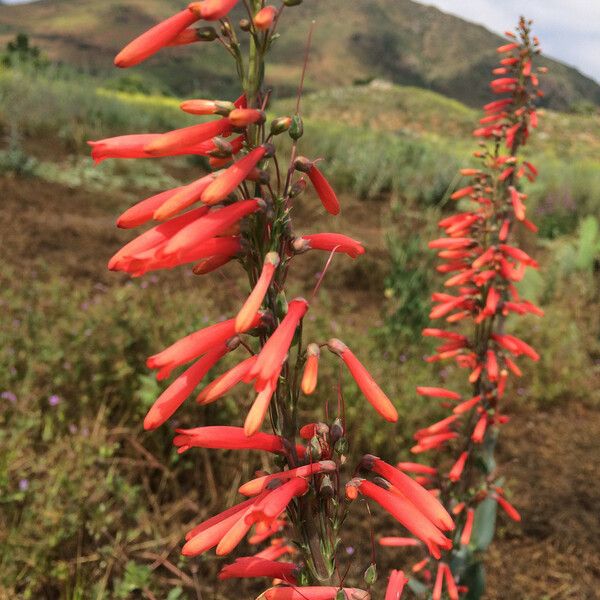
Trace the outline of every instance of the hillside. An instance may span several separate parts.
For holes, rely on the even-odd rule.
[[[275,59],[268,76],[283,97],[293,92],[297,81],[301,51],[310,19],[315,17],[317,26],[307,89],[352,85],[378,77],[400,84],[428,88],[476,106],[488,97],[487,84],[490,70],[496,58],[494,49],[500,38],[482,27],[410,0],[370,0],[352,3],[347,0],[308,0],[296,10],[299,19],[283,21],[281,38],[274,49]],[[112,71],[112,58],[121,45],[158,20],[167,16],[182,6],[180,0],[106,0],[100,3],[92,0],[44,0],[35,3],[17,6],[0,6],[0,43],[4,44],[18,32],[26,32],[52,59],[115,78],[131,76]],[[194,92],[225,94],[232,91],[231,70],[223,67],[228,58],[216,45],[208,44],[203,48],[188,48],[164,53],[149,62],[144,74],[155,89],[183,95]],[[600,104],[600,86],[574,69],[546,58],[543,62],[552,70],[545,83],[547,106],[562,110],[583,103]],[[289,68],[296,62],[298,68]]]

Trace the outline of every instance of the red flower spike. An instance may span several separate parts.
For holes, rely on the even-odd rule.
[[[414,535],[426,544],[431,554],[436,558],[441,558],[440,548],[450,549],[453,543],[432,523],[412,503],[400,496],[384,489],[367,480],[361,480],[358,486],[360,493],[376,502],[405,527]]]
[[[304,394],[309,395],[313,394],[317,385],[319,360],[320,354],[320,347],[316,344],[313,343],[308,345],[306,352],[307,356],[301,384],[301,389]]]
[[[243,361],[213,381],[201,391],[196,400],[200,404],[204,405],[212,403],[225,395],[236,385],[246,377],[249,371],[256,361],[257,357],[255,354]]]
[[[192,392],[209,371],[230,349],[224,344],[221,346],[212,350],[196,362],[193,366],[189,368],[170,385],[160,396],[155,402],[147,414],[144,420],[144,429],[149,430],[154,429],[161,425],[174,414],[179,407]]]
[[[253,21],[255,27],[259,30],[263,31],[269,29],[273,23],[278,12],[276,7],[272,6],[264,6],[255,16]]]
[[[345,600],[370,600],[371,596],[368,592],[355,588],[343,588],[331,586],[322,586],[310,587],[274,587],[262,593],[256,600],[336,600],[340,597],[339,595],[341,591]]]
[[[450,531],[454,529],[454,522],[442,505],[426,490],[407,475],[377,457],[370,455],[366,455],[361,462],[363,466],[382,476],[401,492],[405,498],[409,501],[437,528],[443,531]]]
[[[421,542],[415,538],[401,537],[381,537],[379,540],[379,545],[386,547],[413,547],[420,546]]]
[[[222,19],[228,15],[238,2],[238,0],[204,0],[201,2],[193,2],[189,7],[198,17],[208,21],[214,21]]]
[[[458,482],[460,479],[465,466],[466,462],[468,458],[468,452],[464,451],[460,456],[453,466],[448,476],[449,479],[454,483]]]
[[[342,234],[332,233],[318,233],[316,234],[308,234],[296,239],[293,244],[294,248],[297,252],[302,252],[311,249],[324,250],[324,251],[345,253],[353,259],[365,253],[365,249],[360,242]]]
[[[160,369],[165,372],[165,377],[174,369],[207,352],[212,348],[225,342],[236,334],[233,318],[197,331],[179,340],[161,352],[148,358],[146,365],[152,369]],[[250,328],[256,327],[261,322],[261,315],[257,314],[251,324]]]
[[[150,29],[127,45],[115,58],[114,63],[117,67],[126,68],[134,66],[142,62],[166,46],[188,27],[200,18],[189,9],[186,9],[173,16]]]
[[[279,375],[297,327],[307,311],[309,306],[307,301],[302,298],[296,298],[289,303],[287,313],[276,330],[263,347],[254,366],[249,373],[249,379],[255,379],[255,389],[260,392],[269,384],[275,389]]]
[[[474,519],[474,511],[471,507],[467,511],[466,521],[462,532],[460,540],[461,544],[467,546],[470,542]]]
[[[404,575],[403,571],[396,570],[392,570],[389,578],[388,585],[386,589],[385,600],[400,600],[405,586],[408,580]]]
[[[249,297],[236,317],[235,324],[236,331],[243,331],[247,330],[248,323],[251,321],[260,308],[270,285],[276,269],[280,262],[279,255],[275,252],[270,252],[265,257],[261,274]]]
[[[215,179],[202,194],[202,202],[209,205],[215,204],[221,201],[225,198],[237,188],[254,168],[267,154],[268,148],[263,145],[251,151],[243,158],[218,175]]]
[[[193,147],[208,141],[217,136],[221,136],[226,137],[231,134],[231,123],[227,118],[223,118],[175,130],[165,133],[150,141],[144,147],[144,151],[150,155],[157,156],[164,156],[171,155],[180,151],[185,148]]]
[[[296,477],[310,477],[316,474],[334,472],[337,468],[335,462],[330,460],[326,460],[281,472],[263,476],[250,481],[242,485],[239,489],[239,493],[248,496],[253,496],[258,494],[265,490],[270,482],[275,481],[284,481]]]
[[[234,563],[223,567],[219,573],[219,580],[225,580],[235,578],[243,578],[266,577],[279,579],[287,583],[295,584],[297,567],[294,563],[287,563],[267,560],[255,557],[241,557],[236,559]]]
[[[341,357],[366,399],[385,420],[392,422],[396,422],[398,418],[397,411],[389,399],[380,388],[366,369],[347,346],[339,340],[334,338],[328,341],[328,349]]]

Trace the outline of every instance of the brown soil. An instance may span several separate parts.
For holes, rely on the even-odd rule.
[[[600,561],[598,537],[600,533],[600,481],[596,472],[600,457],[600,411],[580,405],[568,404],[548,411],[528,411],[523,408],[503,430],[500,461],[503,466],[516,502],[524,521],[518,525],[501,518],[498,539],[488,554],[489,587],[487,597],[491,600],[590,600],[600,597]],[[115,230],[114,219],[119,207],[123,208],[124,198],[117,195],[68,188],[34,179],[5,178],[0,178],[0,194],[2,198],[0,252],[4,261],[24,271],[40,261],[55,266],[60,274],[118,283],[118,279],[106,272],[106,259],[128,235]],[[344,262],[345,280],[334,283],[359,288],[356,308],[374,301],[373,290],[381,298],[379,286],[384,245],[380,228],[382,216],[381,205],[360,203],[347,198],[344,221],[334,227],[371,243],[375,248],[371,264],[378,270],[375,274],[357,271],[356,263]],[[311,257],[305,268],[307,274],[323,264]],[[308,204],[299,210],[313,223],[313,208]]]

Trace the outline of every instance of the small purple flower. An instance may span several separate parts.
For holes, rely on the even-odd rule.
[[[351,556],[355,553],[355,548],[351,546],[347,546],[349,547],[346,547],[346,553]]]
[[[17,396],[11,391],[4,391],[0,394],[0,398],[7,400],[12,403],[16,403],[17,400]]]
[[[49,405],[53,407],[57,406],[61,402],[61,398],[57,395],[54,394],[49,397],[48,400]]]
[[[29,480],[24,478],[19,481],[19,490],[22,492],[24,492],[28,490],[29,486]]]
[[[77,431],[77,427],[75,424],[71,423],[68,427],[69,431],[71,434],[75,434]]]

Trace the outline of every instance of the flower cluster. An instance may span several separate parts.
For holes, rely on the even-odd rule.
[[[444,284],[445,290],[433,294],[432,320],[461,325],[458,329],[439,327],[427,327],[422,335],[438,339],[440,343],[428,362],[451,360],[467,372],[472,391],[469,397],[441,387],[417,387],[420,397],[439,399],[450,415],[415,433],[414,455],[439,450],[451,456],[451,461],[436,468],[416,463],[400,463],[399,469],[418,475],[416,480],[434,491],[457,520],[454,548],[421,561],[412,570],[422,576],[414,588],[430,586],[433,600],[440,600],[444,589],[451,600],[471,588],[470,597],[478,597],[483,571],[476,553],[485,549],[492,539],[498,504],[513,520],[521,520],[519,515],[506,498],[493,456],[499,427],[509,420],[501,408],[509,376],[521,377],[521,369],[517,362],[522,356],[537,361],[538,353],[524,341],[506,331],[513,315],[543,315],[539,308],[519,295],[516,285],[523,277],[527,268],[538,268],[537,262],[516,244],[517,229],[520,224],[534,233],[537,227],[525,216],[527,195],[520,190],[523,178],[534,182],[537,169],[518,155],[537,123],[536,101],[542,94],[532,63],[539,51],[537,39],[529,34],[531,23],[522,18],[515,33],[507,32],[510,42],[498,48],[501,64],[492,72],[499,77],[490,82],[492,91],[502,97],[484,106],[485,115],[474,135],[482,141],[474,155],[479,166],[460,170],[469,183],[451,195],[452,200],[459,202],[459,210],[438,222],[445,236],[428,243],[442,261],[437,270],[448,277]],[[383,538],[384,546],[403,546],[410,542],[399,538]]]
[[[147,224],[151,227],[120,249],[109,262],[109,268],[135,276],[192,263],[194,274],[205,275],[235,259],[246,273],[251,291],[235,316],[187,335],[148,359],[147,364],[161,381],[185,366],[151,407],[143,423],[148,431],[165,424],[185,401],[202,385],[195,401],[201,406],[216,402],[240,383],[251,385],[256,395],[240,426],[208,426],[178,430],[173,442],[181,453],[193,448],[255,449],[278,455],[277,467],[242,485],[239,491],[246,499],[196,526],[187,534],[183,554],[194,557],[214,548],[217,556],[229,555],[249,534],[249,544],[269,544],[252,556],[241,557],[222,569],[220,578],[264,577],[277,582],[260,597],[271,600],[299,598],[366,600],[370,591],[346,587],[338,563],[339,530],[354,499],[359,495],[376,501],[439,557],[453,545],[444,533],[454,529],[453,519],[435,497],[401,471],[370,455],[361,462],[362,476],[353,478],[344,486],[340,472],[346,460],[348,440],[342,402],[332,422],[298,423],[300,398],[316,391],[322,348],[341,359],[367,401],[387,422],[397,421],[397,410],[350,348],[338,339],[303,345],[304,319],[311,305],[305,298],[286,299],[285,281],[293,260],[304,252],[317,250],[357,257],[365,252],[361,243],[340,233],[294,234],[290,210],[310,181],[326,212],[334,216],[340,212],[338,197],[313,160],[298,155],[297,146],[303,132],[299,95],[296,113],[267,120],[269,92],[263,87],[264,62],[284,7],[300,4],[301,0],[285,0],[282,7],[265,6],[261,0],[243,1],[247,14],[236,29],[228,17],[238,0],[205,0],[194,3],[131,42],[114,60],[118,67],[131,67],[143,61],[164,47],[217,40],[232,57],[241,81],[241,96],[235,101],[196,99],[183,102],[181,110],[210,120],[165,133],[129,135],[90,143],[95,161],[111,158],[147,158],[186,155],[205,156],[212,170],[195,181],[143,200],[120,215],[117,226],[129,229]],[[227,354],[243,353],[237,364],[208,383],[206,378]],[[386,598],[398,600],[406,581],[401,571],[391,573]],[[286,138],[292,150],[289,164],[282,170],[278,150]],[[249,55],[245,57],[237,34],[248,37]],[[367,570],[367,588],[374,582],[372,571]],[[272,432],[262,432],[266,420]]]

